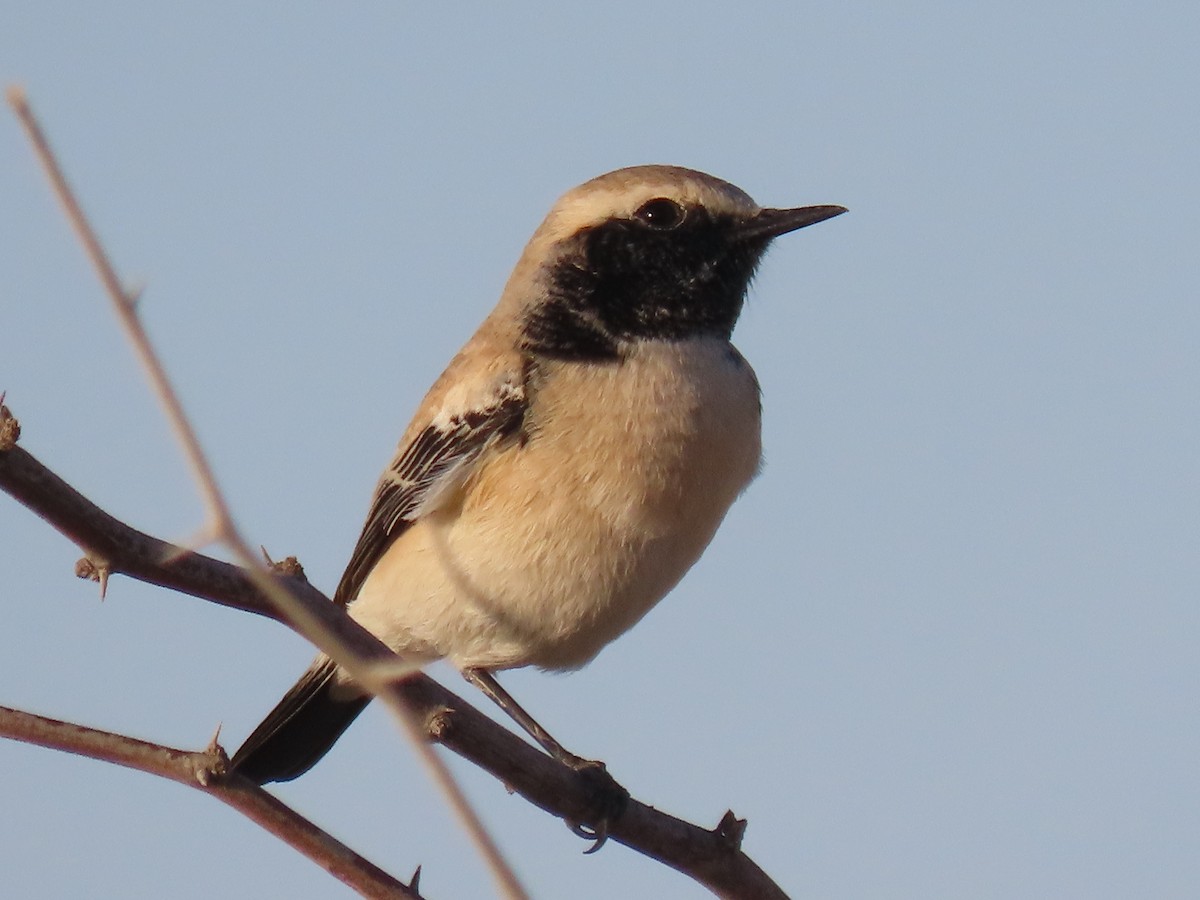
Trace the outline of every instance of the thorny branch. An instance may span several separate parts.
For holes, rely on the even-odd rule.
[[[227,758],[215,741],[203,751],[189,752],[0,706],[0,736],[110,762],[162,777],[203,791],[221,800],[317,863],[363,896],[401,900],[421,900],[415,885],[406,886],[252,783],[225,773]]]
[[[0,488],[52,525],[115,575],[122,574],[226,606],[283,621],[263,593],[240,567],[174,546],[129,527],[98,508],[20,447],[0,452]],[[424,726],[428,737],[482,768],[531,803],[568,822],[586,821],[592,796],[581,775],[560,764],[481,713],[422,673],[388,688],[407,703]],[[714,830],[704,829],[631,799],[624,814],[609,824],[609,838],[681,871],[724,898],[785,898],[785,894],[739,847],[744,824],[728,813]],[[367,658],[383,658],[389,650],[306,581],[282,577],[278,582],[353,649]]]

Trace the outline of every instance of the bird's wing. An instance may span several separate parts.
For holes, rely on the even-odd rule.
[[[427,415],[419,414],[377,486],[367,520],[333,598],[342,606],[354,599],[370,571],[391,543],[417,519],[437,508],[466,478],[482,455],[499,443],[516,435],[521,429],[527,405],[524,372],[510,372],[492,380],[486,392],[461,403],[464,392],[457,390],[441,390],[437,384],[423,407]]]

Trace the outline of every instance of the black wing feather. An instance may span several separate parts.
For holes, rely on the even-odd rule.
[[[377,488],[364,527],[334,596],[335,602],[344,605],[354,599],[370,571],[390,544],[415,520],[416,514],[432,489],[451,471],[475,459],[496,442],[516,434],[521,428],[526,408],[526,398],[523,386],[512,384],[502,391],[494,404],[486,408],[451,417],[446,423],[429,425],[407,445],[385,473]]]
[[[369,694],[338,699],[332,692],[337,665],[322,655],[239,748],[231,761],[231,768],[258,784],[292,780],[307,771],[323,756],[371,700]]]

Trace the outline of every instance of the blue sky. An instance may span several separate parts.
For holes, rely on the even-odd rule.
[[[505,683],[571,749],[601,759],[642,800],[709,826],[728,808],[749,819],[745,849],[795,897],[1192,897],[1200,880],[1199,663],[1200,364],[1197,11],[1195,4],[759,4],[609,4],[591,9],[400,4],[46,4],[10,11],[0,35],[0,77],[24,84],[124,277],[145,287],[144,314],[248,537],[277,555],[298,554],[316,584],[332,589],[356,537],[374,480],[424,390],[494,301],[525,240],[560,192],[605,170],[646,161],[688,165],[736,182],[764,205],[846,204],[851,214],[781,240],[768,255],[735,338],[764,385],[766,465],[694,572],[642,623],[579,674],[512,673]],[[12,502],[0,500],[1,703],[183,746],[202,747],[219,722],[233,747],[308,664],[310,649],[279,626],[118,579],[105,602],[70,574],[76,551]],[[24,425],[23,445],[97,502],[139,528],[182,540],[202,521],[196,494],[151,397],[13,119],[0,123],[1,388]],[[350,896],[329,877],[217,803],[167,783],[82,759],[0,742],[0,868],[14,897]],[[431,897],[485,897],[489,882],[383,711],[370,710],[320,766],[278,793],[384,867],[405,876],[420,862]],[[482,775],[455,767],[534,895],[704,897],[690,882],[615,845],[585,859],[580,840]]]

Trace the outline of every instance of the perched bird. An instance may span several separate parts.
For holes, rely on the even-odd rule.
[[[587,763],[555,743],[502,691],[491,672],[532,665],[549,670],[578,669],[646,614],[699,558],[731,505],[760,466],[760,390],[753,370],[729,340],[755,269],[772,238],[846,212],[841,206],[762,209],[741,189],[709,175],[679,167],[641,166],[609,172],[570,191],[556,203],[525,249],[497,305],[427,393],[375,491],[367,521],[334,597],[356,620],[407,660],[446,659],[492,696],[555,755],[571,764]],[[371,698],[328,658],[322,655],[237,751],[232,768],[258,783],[292,780],[318,762]]]

